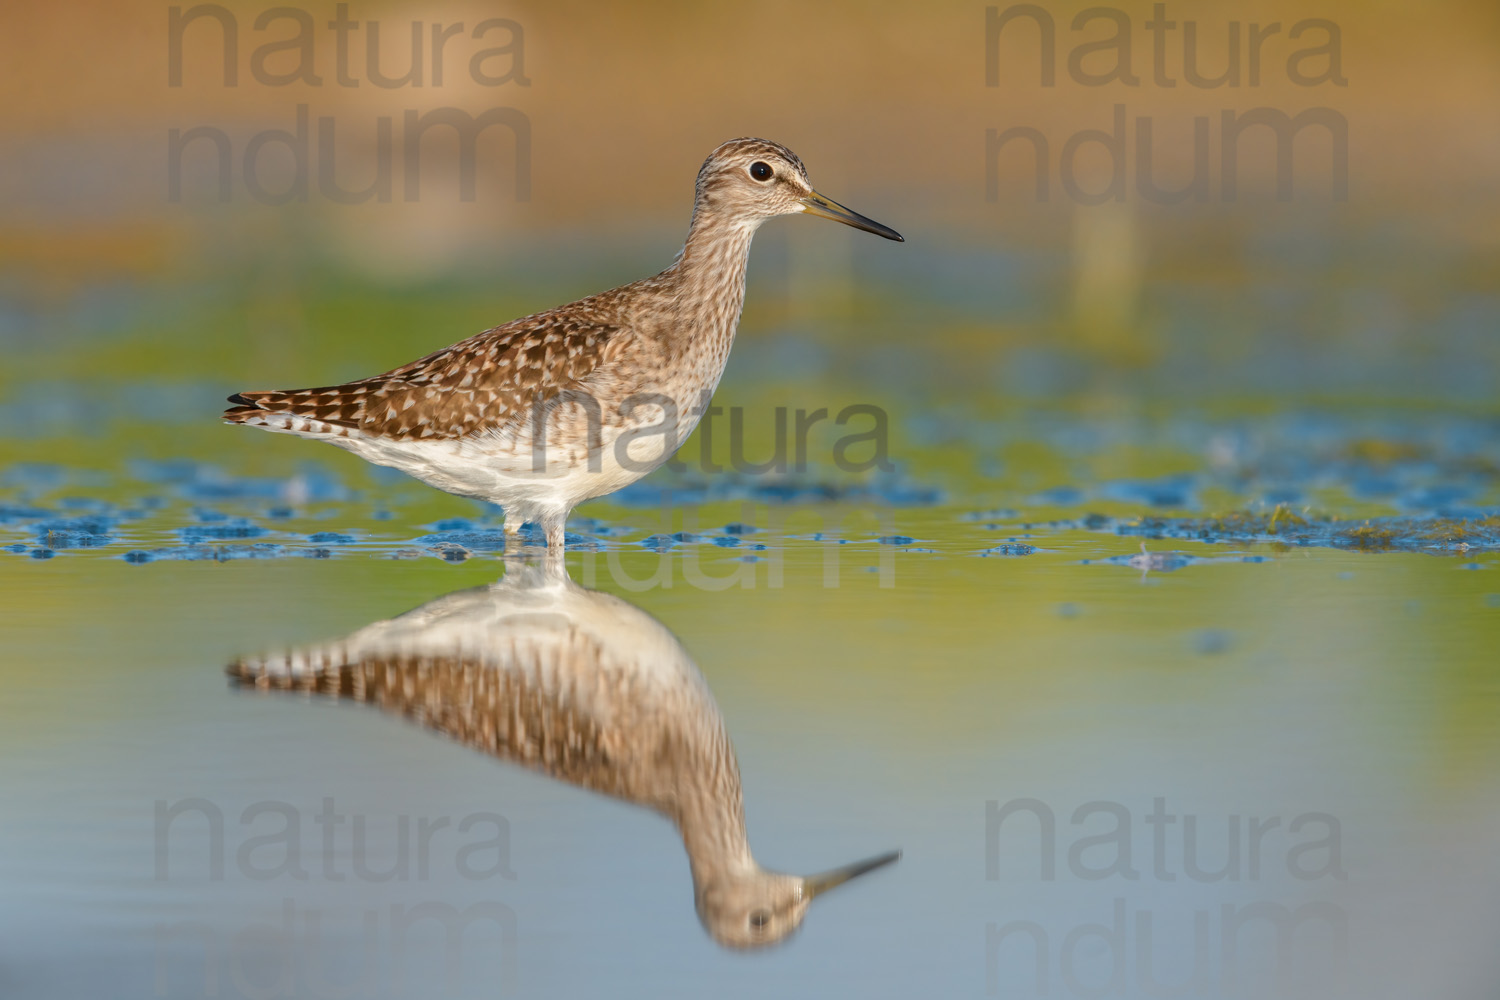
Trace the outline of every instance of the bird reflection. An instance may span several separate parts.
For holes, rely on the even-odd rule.
[[[747,843],[739,769],[723,720],[704,677],[672,633],[648,614],[621,599],[577,586],[554,566],[512,565],[501,582],[447,595],[391,620],[376,622],[342,639],[286,653],[238,660],[228,670],[239,684],[264,690],[309,692],[374,704],[501,758],[569,783],[653,809],[675,822],[688,855],[698,915],[709,934],[722,945],[742,949],[781,941],[799,927],[813,898],[855,877],[899,859],[899,850],[810,877],[764,870],[755,860]]]

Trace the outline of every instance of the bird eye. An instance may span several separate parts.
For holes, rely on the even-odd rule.
[[[773,175],[773,170],[769,164],[761,161],[757,161],[750,166],[749,171],[752,177],[758,181],[768,181]]]
[[[762,929],[771,921],[771,914],[769,910],[763,909],[759,909],[752,912],[749,916],[749,921],[751,926],[757,929]]]

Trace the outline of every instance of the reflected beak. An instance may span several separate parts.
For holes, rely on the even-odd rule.
[[[904,238],[894,230],[859,214],[813,191],[801,199],[804,213],[833,220],[858,229],[878,235],[890,240],[904,242]]]
[[[892,863],[900,859],[902,855],[900,849],[842,867],[804,878],[802,890],[803,899],[807,901],[859,876]]]

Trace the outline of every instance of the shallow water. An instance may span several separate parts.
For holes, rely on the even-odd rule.
[[[571,577],[661,623],[701,671],[740,765],[749,845],[765,867],[811,873],[900,848],[902,859],[815,900],[787,943],[755,954],[724,949],[700,922],[684,841],[661,814],[519,767],[423,723],[446,717],[417,675],[380,708],[326,695],[243,691],[224,672],[244,659],[339,638],[503,576],[499,514],[306,442],[217,425],[222,397],[247,385],[326,384],[431,350],[434,341],[589,290],[648,270],[569,251],[510,280],[393,288],[288,260],[142,284],[101,318],[34,310],[36,326],[8,326],[0,417],[0,742],[0,992],[22,996],[766,996],[1092,996],[1465,997],[1493,992],[1500,756],[1494,653],[1500,630],[1500,428],[1487,401],[1496,298],[1452,267],[1388,309],[1411,313],[1388,342],[1367,338],[1368,308],[1333,326],[1311,320],[1383,280],[1377,267],[1340,292],[1338,253],[1288,266],[1284,233],[1219,274],[1174,264],[1145,287],[1162,320],[1121,332],[1067,326],[1067,257],[1009,244],[955,250],[916,234],[902,263],[826,240],[861,278],[858,310],[797,297],[789,241],[769,226],[752,265],[747,321],[715,402],[727,412],[658,475],[574,513],[565,557]],[[777,422],[821,409],[832,416],[782,442]],[[508,639],[485,632],[467,653],[504,661]],[[884,445],[838,443],[884,423]]]
[[[609,991],[643,996],[756,995],[1153,995],[1178,982],[1210,996],[1463,996],[1492,981],[1499,690],[1491,671],[1500,618],[1492,425],[1458,416],[1404,422],[1406,441],[1371,437],[1369,415],[1123,423],[1022,413],[980,445],[931,410],[902,424],[965,460],[906,464],[883,476],[706,477],[691,469],[581,510],[570,526],[569,572],[582,584],[623,598],[670,629],[703,672],[739,758],[751,847],[767,867],[807,873],[900,847],[902,860],[815,901],[791,942],[760,955],[721,949],[699,924],[682,841],[663,817],[502,762],[392,713],[317,697],[236,691],[223,672],[238,657],[330,639],[502,575],[495,512],[371,474],[339,455],[289,474],[235,475],[238,459],[11,465],[0,512],[0,582],[11,606],[0,627],[7,662],[0,781],[7,790],[0,869],[5,981],[22,995],[333,995],[551,995]],[[457,952],[445,951],[443,919],[459,930]]]

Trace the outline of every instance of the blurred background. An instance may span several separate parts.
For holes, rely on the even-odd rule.
[[[1164,10],[1172,30],[1152,30],[1152,4],[1123,4],[1075,29],[1075,7],[1048,7],[1050,46],[1036,17],[1016,15],[995,31],[982,5],[481,4],[358,4],[344,16],[361,26],[335,32],[333,4],[257,23],[268,7],[230,2],[172,28],[175,7],[96,2],[8,10],[4,44],[3,276],[6,417],[54,434],[99,433],[99,420],[180,406],[191,386],[323,384],[385,368],[497,322],[660,269],[681,244],[696,168],[713,145],[734,135],[768,135],[800,152],[819,188],[906,233],[899,249],[800,219],[771,224],[759,235],[740,349],[730,384],[770,365],[810,378],[884,379],[905,392],[954,389],[989,397],[1088,395],[1393,400],[1486,405],[1495,385],[1500,14],[1489,4],[1204,4]],[[405,174],[405,117],[449,108],[520,113],[483,131],[467,159],[448,127],[426,133],[414,199]],[[1224,113],[1332,111],[1289,139],[1289,190],[1278,190],[1278,137],[1262,125],[1239,138],[1226,190]],[[1042,199],[1032,138],[994,148],[986,134],[1031,128],[1047,143]],[[346,205],[329,191],[366,192],[386,164],[389,194]],[[257,135],[295,132],[303,108],[302,141],[261,140],[250,178],[243,161]],[[225,25],[235,32],[234,86],[225,86]],[[1193,197],[1171,206],[1141,192],[1188,188]],[[462,200],[457,168],[474,168],[472,201]],[[188,142],[174,153],[172,135],[218,130]],[[118,395],[149,384],[149,403]],[[1106,43],[1122,31],[1129,53]]]
[[[1197,952],[1191,913],[1254,901],[1333,902],[1348,919],[1347,996],[1493,996],[1496,864],[1500,501],[1500,7],[1491,2],[1118,3],[1075,25],[1086,4],[543,2],[182,5],[81,1],[5,6],[0,27],[0,581],[10,613],[0,620],[0,777],[8,813],[0,834],[0,992],[202,996],[192,940],[152,945],[163,922],[199,920],[221,935],[279,918],[283,897],[338,916],[322,943],[338,964],[358,961],[357,906],[491,892],[451,876],[418,886],[153,879],[152,803],[204,794],[228,816],[270,797],[313,815],[325,795],[370,819],[389,855],[394,817],[501,809],[513,824],[518,882],[498,887],[518,915],[520,995],[603,990],[640,995],[1034,995],[1026,952],[988,948],[987,927],[1034,919],[1050,933],[1053,996],[1064,990],[1056,949],[1071,929],[1110,918],[1116,897],[1158,915],[1159,972],[1182,983]],[[814,431],[808,470],[755,478],[689,467],[579,510],[575,577],[633,600],[679,635],[716,693],[744,768],[751,838],[767,865],[803,871],[902,845],[902,864],[814,910],[799,942],[754,960],[719,952],[695,926],[681,846],[657,819],[541,781],[375,715],[229,697],[220,667],[245,651],[333,637],[494,577],[494,513],[307,442],[220,425],[229,391],[332,384],[383,371],[498,323],[661,270],[682,245],[697,167],[717,143],[764,135],[797,151],[819,191],[905,234],[901,245],[807,218],[775,219],[756,236],[741,330],[715,403],[744,409],[744,455],[771,454],[775,410],[875,405],[888,415],[890,470],[836,469],[831,422]],[[1328,812],[1343,821],[1345,878],[1303,881],[1281,865],[1261,882],[1039,881],[1025,836],[1002,840],[998,880],[985,878],[985,802],[1043,798],[1070,844],[1072,809],[1094,799],[1125,804],[1144,853],[1153,802],[1200,816],[1217,866],[1226,818]],[[1257,939],[1258,996],[1339,996],[1326,978],[1293,989],[1274,976],[1274,944]],[[1108,982],[1110,952],[1084,947],[1084,987]],[[487,124],[464,149],[456,112]]]

